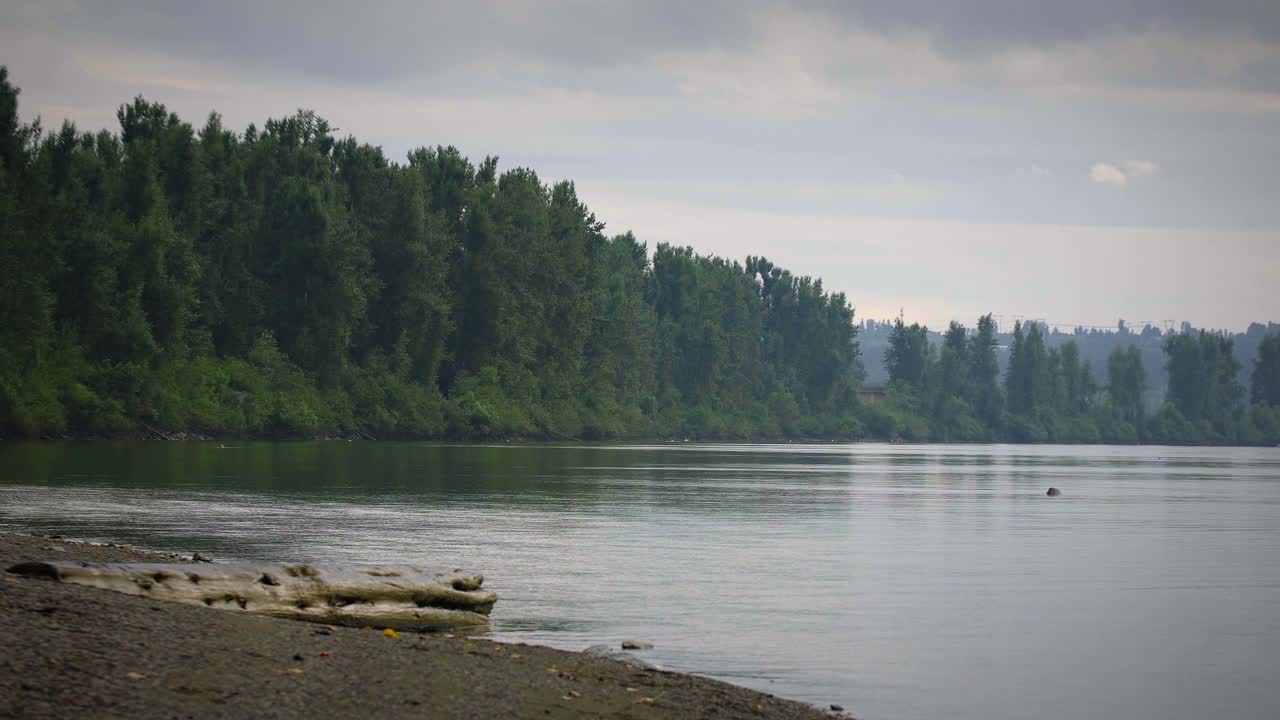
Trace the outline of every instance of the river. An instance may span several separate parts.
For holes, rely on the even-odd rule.
[[[498,595],[491,636],[573,649],[634,638],[656,644],[645,656],[665,668],[693,672],[823,705],[837,702],[865,720],[949,718],[1275,718],[1280,706],[1280,449],[1061,446],[881,445],[531,445],[455,446],[419,443],[0,443],[0,529],[47,532],[239,559],[415,563],[480,571]]]

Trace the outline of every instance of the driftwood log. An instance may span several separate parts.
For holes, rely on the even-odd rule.
[[[327,624],[417,630],[464,627],[486,624],[497,595],[481,588],[483,576],[467,576],[458,571],[434,573],[415,566],[388,566],[264,563],[169,564],[165,563],[109,564],[58,561],[21,563],[8,569],[10,573],[102,588],[144,597]]]

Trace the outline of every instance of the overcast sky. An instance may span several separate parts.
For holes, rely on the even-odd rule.
[[[115,126],[114,109],[137,94],[164,103],[197,126],[215,108],[236,128],[308,107],[397,160],[417,145],[455,144],[474,159],[496,153],[505,167],[530,166],[546,180],[569,178],[611,232],[633,230],[642,241],[675,243],[735,258],[758,254],[847,293],[861,317],[905,316],[938,327],[987,312],[1074,324],[1113,326],[1118,317],[1242,329],[1252,320],[1280,320],[1280,3],[1273,0],[874,0],[870,2],[523,2],[117,0],[0,0],[0,59],[21,89],[21,114],[52,127],[69,117],[85,130]]]

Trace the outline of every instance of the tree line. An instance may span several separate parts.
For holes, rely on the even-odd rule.
[[[119,132],[82,132],[70,123],[51,133],[19,119],[17,90],[0,68],[0,434],[9,436],[114,435],[149,427],[167,431],[275,436],[357,433],[381,437],[710,437],[853,436],[859,432],[856,397],[860,368],[852,309],[844,296],[756,257],[737,263],[662,244],[649,251],[632,234],[608,235],[568,182],[546,184],[530,169],[499,171],[496,157],[473,163],[451,147],[418,148],[394,163],[378,148],[338,134],[324,119],[305,111],[235,133],[213,113],[198,130],[159,104],[138,98],[118,110]]]
[[[630,233],[609,235],[569,182],[546,183],[525,167],[500,172],[496,157],[474,163],[452,147],[420,147],[398,163],[307,111],[234,132],[214,113],[197,129],[161,105],[139,97],[118,110],[119,131],[83,132],[68,122],[51,132],[18,116],[18,91],[0,66],[0,437],[127,436],[142,430],[267,437],[342,434],[412,438],[635,437],[1241,442],[1276,442],[1277,340],[1261,350],[1251,406],[1230,379],[1232,355],[1212,333],[1170,344],[1170,406],[1145,413],[1141,362],[1119,354],[1107,378],[1097,380],[1068,348],[1046,350],[1039,326],[1018,327],[1003,374],[995,357],[999,339],[989,315],[972,331],[953,324],[935,352],[925,328],[895,324],[888,363],[893,387],[885,403],[859,400],[864,368],[853,309],[844,295],[756,256],[736,262],[661,243],[651,251]],[[1203,384],[1173,392],[1174,375]]]
[[[1046,329],[1038,323],[1016,323],[1007,347],[1007,363],[1002,375],[996,355],[999,339],[991,314],[980,318],[974,330],[952,321],[936,350],[926,327],[897,320],[892,326],[883,358],[890,382],[887,400],[863,415],[873,435],[916,440],[1046,442],[1275,445],[1280,442],[1280,332],[1264,336],[1251,367],[1249,393],[1239,381],[1241,367],[1235,356],[1234,341],[1228,334],[1190,329],[1165,335],[1161,347],[1167,379],[1163,405],[1148,408],[1148,372],[1138,345],[1116,346],[1107,357],[1105,376],[1097,378],[1089,363],[1082,361],[1077,343],[1072,339],[1057,347],[1046,347]]]
[[[1088,364],[1096,377],[1106,378],[1109,356],[1117,348],[1137,347],[1147,374],[1147,386],[1144,398],[1149,407],[1156,408],[1163,404],[1168,384],[1168,377],[1163,346],[1168,334],[1175,332],[1196,332],[1191,323],[1182,323],[1180,329],[1155,327],[1148,322],[1136,327],[1120,319],[1114,328],[1078,327],[1064,330],[1039,321],[1024,321],[1042,324],[1044,343],[1047,349],[1061,348],[1068,342],[1075,342],[1081,363]],[[1241,360],[1238,379],[1243,387],[1251,384],[1252,359],[1258,356],[1260,343],[1269,335],[1280,331],[1280,323],[1255,323],[1243,332],[1220,331],[1232,340],[1236,357]],[[859,320],[859,340],[864,357],[882,357],[895,323],[891,320],[864,319]],[[1012,319],[1006,326],[996,316],[998,331],[997,359],[1002,373],[1006,370],[1012,338]],[[867,363],[865,381],[872,385],[885,385],[889,380],[882,363]],[[927,334],[931,342],[940,346],[946,327],[941,330],[930,328]]]

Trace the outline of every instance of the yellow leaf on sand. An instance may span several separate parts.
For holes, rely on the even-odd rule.
[[[399,634],[392,628],[387,628],[383,630],[383,636],[389,638],[400,638]]]
[[[145,675],[135,672],[130,672],[126,674],[126,678],[133,680],[140,680],[145,678]]]
[[[464,648],[470,648],[474,647],[474,643],[470,642],[465,642],[464,644]]]

